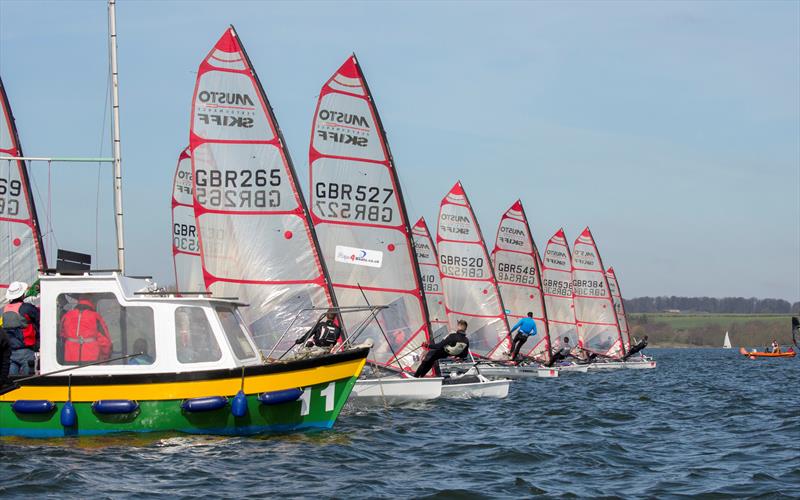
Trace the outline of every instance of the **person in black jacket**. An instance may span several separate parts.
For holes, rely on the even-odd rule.
[[[10,364],[10,359],[12,351],[11,345],[7,336],[4,330],[0,327],[0,389],[11,384],[9,378]]]
[[[451,333],[440,342],[428,345],[423,343],[423,347],[427,348],[428,352],[418,368],[414,374],[414,377],[424,377],[431,369],[438,360],[451,356],[458,357],[462,359],[466,359],[469,353],[469,341],[465,333],[467,328],[467,322],[463,320],[458,320],[458,329],[455,333]]]
[[[295,341],[296,345],[305,344],[306,347],[314,347],[331,348],[337,343],[342,333],[341,327],[336,322],[336,314],[333,312],[328,312],[325,319],[320,321],[311,329]]]
[[[623,361],[629,359],[633,355],[643,350],[647,346],[648,342],[648,336],[645,335],[640,341],[631,347],[627,354],[623,357]]]

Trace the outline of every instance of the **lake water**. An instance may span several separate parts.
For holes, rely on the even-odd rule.
[[[185,497],[207,496],[239,498],[247,496],[472,498],[477,497],[660,497],[702,495],[717,498],[766,497],[800,498],[800,359],[756,361],[743,360],[735,351],[715,350],[650,349],[659,362],[657,370],[623,370],[514,382],[508,400],[437,401],[413,407],[343,413],[333,431],[253,438],[227,438],[168,435],[123,436],[64,440],[0,439],[0,490],[5,496],[52,497],[104,496],[144,498],[156,496]]]

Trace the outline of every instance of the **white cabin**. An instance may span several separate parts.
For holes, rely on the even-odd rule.
[[[40,313],[40,372],[45,373],[75,366],[81,362],[65,360],[64,351],[65,340],[60,330],[62,317],[81,299],[91,300],[107,325],[112,346],[109,358],[116,358],[144,351],[146,355],[80,368],[71,372],[74,376],[188,372],[216,369],[227,369],[262,363],[259,354],[250,334],[237,309],[242,304],[235,300],[214,299],[203,296],[180,297],[169,294],[154,293],[155,284],[149,279],[123,276],[116,272],[77,275],[59,274],[41,276]]]

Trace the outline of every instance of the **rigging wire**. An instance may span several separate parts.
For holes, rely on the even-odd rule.
[[[96,197],[95,200],[96,204],[95,209],[95,256],[96,262],[99,262],[99,227],[101,191],[102,163],[98,162],[97,167]],[[109,70],[107,75],[106,94],[104,101],[104,109],[103,113],[100,138],[99,157],[102,157],[105,140],[105,134],[106,120],[109,113],[109,103],[110,97],[109,95],[111,83],[110,64],[109,62]]]

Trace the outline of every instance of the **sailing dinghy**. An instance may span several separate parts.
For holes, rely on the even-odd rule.
[[[0,77],[0,297],[4,298],[6,290],[11,282],[21,281],[31,285],[38,277],[38,270],[47,268],[43,243],[27,169],[23,160],[4,160],[3,157],[23,157],[17,130],[4,85]]]
[[[192,168],[191,161],[191,149],[187,147],[180,153],[173,183],[172,210],[172,249],[176,286],[179,293],[206,292],[206,286],[203,277],[193,198]]]
[[[365,77],[356,57],[352,54],[324,84],[320,93],[313,121],[309,156],[312,218],[337,301],[342,306],[387,306],[376,313],[368,311],[346,315],[342,321],[349,332],[360,330],[357,340],[370,339],[374,345],[369,358],[375,377],[359,380],[352,394],[357,400],[393,403],[437,398],[441,393],[441,377],[423,380],[393,376],[385,377],[385,373],[412,372],[422,359],[422,343],[430,341],[428,313],[422,295],[417,260],[411,238],[411,231],[399,180],[383,126]]]
[[[455,331],[458,320],[463,319],[468,323],[467,334],[470,340],[470,352],[482,359],[507,361],[510,348],[508,336],[509,329],[490,258],[478,222],[461,183],[459,180],[441,201],[436,240],[440,276],[450,328]],[[476,363],[475,368],[481,383],[509,384],[509,380],[497,380],[489,382],[480,374],[480,369]],[[443,385],[443,394],[450,389]]]
[[[615,312],[622,335],[623,343],[625,351],[629,352],[632,344],[627,316],[625,311],[624,304],[618,279],[613,267],[609,267],[606,272],[606,275],[614,304]],[[652,369],[656,368],[656,362],[651,356],[647,356],[642,353],[637,356],[628,357],[624,362],[624,367],[628,369]]]
[[[722,347],[726,349],[731,349],[732,347],[728,331],[726,331]]]

